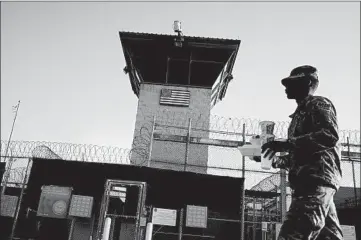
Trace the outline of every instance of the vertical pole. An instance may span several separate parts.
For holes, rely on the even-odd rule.
[[[135,237],[136,240],[140,239],[140,232],[141,234],[140,227],[140,220],[142,209],[142,199],[143,189],[143,185],[142,185],[137,188],[139,189],[138,196],[138,203],[136,217]]]
[[[14,237],[17,221],[21,206],[23,196],[26,183],[28,176],[29,169],[31,161],[29,158],[28,163],[26,169],[25,175],[23,181],[20,196],[16,207],[16,211],[12,227],[11,235],[10,236],[10,240],[12,240]]]
[[[13,157],[12,156],[12,150],[9,158],[8,166],[6,168],[5,172],[3,176],[3,186],[1,190],[1,194],[0,196],[6,195],[5,194],[5,192],[10,176],[13,162],[15,161]]]
[[[112,221],[110,217],[107,217],[105,220],[103,231],[102,240],[109,240],[109,239],[111,224]]]
[[[350,150],[349,137],[347,137],[348,154],[348,155],[350,162],[351,160],[352,168],[353,179],[354,189],[355,204],[356,208],[358,204],[357,202],[358,198],[357,200],[357,189],[356,184],[355,171],[354,162],[350,157]]]
[[[147,225],[146,229],[146,233],[145,240],[152,240],[153,227],[153,223],[152,222],[148,222]]]
[[[178,236],[178,240],[182,240],[183,223],[183,220],[184,216],[183,218],[184,213],[184,209],[182,208],[180,211],[179,217],[179,221]]]
[[[184,171],[186,171],[187,167],[189,151],[190,136],[191,134],[191,118],[189,118],[188,131],[187,136],[186,147],[185,160]]]
[[[92,240],[94,235],[94,230],[95,220],[96,214],[93,213],[91,220],[91,233],[90,231],[91,235],[90,233],[90,239],[88,240]],[[95,239],[97,239],[96,237]]]
[[[260,223],[262,224],[261,229],[262,237],[261,235],[262,239],[262,240],[266,240],[267,238],[267,227],[268,223],[263,221]]]
[[[242,177],[245,178],[245,156],[242,155]],[[246,141],[245,136],[245,124],[243,124],[243,131],[242,136],[243,140],[241,141],[243,141],[243,145],[245,145]]]
[[[265,200],[263,197],[262,201],[261,214],[261,221],[266,221],[265,218]]]
[[[256,240],[256,227],[257,229],[256,222],[256,199],[257,198],[253,197],[253,240]]]
[[[116,216],[112,216],[110,217],[111,221],[110,228],[108,239],[109,237],[109,240],[113,240],[114,239],[115,227],[117,218]]]
[[[191,71],[192,56],[192,53],[194,52],[191,51],[189,59],[189,63],[188,76],[188,84],[190,85]]]
[[[104,205],[106,194],[107,193],[103,193],[102,199],[100,205],[99,217],[98,217],[96,233],[96,238],[97,240],[101,238],[102,231],[103,217]],[[107,184],[106,182],[105,184],[104,188],[104,192],[105,192]]]
[[[155,128],[155,126],[156,116],[153,116],[152,130],[151,133],[150,139],[149,150],[148,159],[147,166],[150,167],[151,159],[152,151],[153,139]]]
[[[168,56],[167,58],[167,62],[166,75],[166,85],[168,83],[169,71],[168,72],[169,66],[169,62],[170,58]]]
[[[74,216],[71,220],[71,224],[69,232],[68,240],[72,240],[73,238],[73,234],[75,222],[75,218]]]
[[[9,147],[11,140],[15,124],[19,108],[20,104],[20,100],[19,99],[18,104],[15,108],[16,108],[15,116],[13,122],[10,134],[7,146],[5,153],[5,160],[8,154]],[[3,196],[5,193],[5,191],[8,180],[10,173],[12,162],[12,158],[10,158],[8,171],[6,171],[4,175],[3,187],[1,191],[1,195],[0,196]]]
[[[102,226],[105,219],[107,215],[108,207],[108,198],[110,185],[110,181],[108,180],[106,180],[105,187],[105,189],[101,204],[100,209],[98,225],[97,229],[97,239],[100,239],[102,235],[102,230],[103,230]]]
[[[243,185],[241,191],[241,214],[240,218],[241,222],[240,231],[241,229],[241,234],[240,239],[243,240],[244,240],[244,230],[245,222],[244,224],[245,218],[245,156],[242,155],[242,171]],[[242,135],[243,139],[243,145],[244,145],[246,141],[245,136],[245,124],[243,124],[243,131]]]
[[[105,197],[105,193],[102,197],[101,204],[100,202],[100,207],[98,219],[96,228],[95,239],[97,239],[97,240],[101,238],[102,228],[103,219],[102,221],[103,216],[102,213],[103,213]],[[96,217],[96,215],[93,216]]]
[[[280,179],[281,201],[281,221],[284,222],[287,210],[286,202],[287,198],[286,174],[286,170],[282,169],[280,171]]]

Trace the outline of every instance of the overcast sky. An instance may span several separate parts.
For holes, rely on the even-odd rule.
[[[181,20],[185,35],[239,39],[242,41],[234,69],[234,78],[223,101],[212,110],[212,114],[234,117],[248,117],[269,120],[288,120],[288,116],[295,110],[296,104],[286,98],[280,79],[288,75],[292,68],[304,64],[315,65],[319,71],[320,85],[317,94],[329,97],[334,103],[337,109],[340,127],[344,129],[360,129],[360,3],[229,3],[165,3],[77,2],[1,2],[1,139],[7,141],[13,119],[12,106],[22,100],[12,140],[64,142],[92,144],[130,148],[132,140],[138,99],[133,93],[127,76],[122,71],[125,63],[118,32],[127,31],[172,34],[173,20]]]

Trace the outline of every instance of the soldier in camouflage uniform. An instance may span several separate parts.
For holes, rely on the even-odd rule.
[[[290,76],[282,80],[282,84],[286,87],[286,92],[288,99],[295,99],[298,105],[296,111],[290,116],[292,120],[288,130],[288,139],[284,141],[277,140],[266,143],[262,146],[262,152],[267,156],[274,157],[276,152],[289,152],[286,156],[274,158],[273,167],[289,170],[289,181],[292,192],[292,201],[279,234],[278,240],[339,240],[343,238],[333,198],[339,187],[342,174],[340,163],[340,154],[338,128],[335,108],[330,100],[324,97],[312,96],[318,85],[317,69],[311,66],[301,66],[292,70]]]

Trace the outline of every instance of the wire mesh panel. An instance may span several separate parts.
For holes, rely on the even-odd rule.
[[[231,217],[221,213],[212,211],[208,211],[207,219],[205,219],[206,225],[204,225],[203,219],[201,224],[196,226],[192,226],[192,224],[187,224],[186,218],[187,219],[186,215],[180,216],[177,222],[177,226],[155,226],[153,233],[153,240],[166,240],[164,239],[179,240],[179,239],[186,240],[213,239],[222,240],[226,239],[231,240],[236,240],[240,239],[240,226],[241,222],[239,218]]]
[[[126,181],[108,180],[106,186],[102,204],[102,208],[100,212],[100,218],[97,223],[98,227],[97,232],[99,238],[106,236],[108,240],[116,240],[120,239],[129,240],[138,240],[143,239],[145,232],[145,226],[141,225],[141,218],[144,206],[145,188],[143,183],[132,182]]]

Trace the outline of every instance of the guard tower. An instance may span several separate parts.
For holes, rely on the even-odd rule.
[[[178,142],[154,141],[150,143],[151,133],[169,133],[178,135],[187,136],[188,128],[188,119],[193,119],[191,128],[209,129],[210,110],[216,103],[224,98],[229,83],[232,79],[232,71],[240,44],[240,40],[221,39],[184,36],[181,31],[180,24],[177,20],[174,26],[175,35],[168,35],[126,32],[120,32],[120,38],[126,62],[124,72],[128,74],[133,91],[139,100],[138,105],[132,149],[130,160],[132,164],[183,171],[187,150],[187,171],[202,173],[207,173],[208,151],[208,145],[190,145],[186,150],[186,144]],[[200,137],[208,137],[209,133],[205,131],[199,131],[192,129],[193,136]],[[178,128],[160,127],[152,128],[154,121],[166,125],[177,125]],[[201,122],[202,126],[194,125]]]

